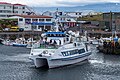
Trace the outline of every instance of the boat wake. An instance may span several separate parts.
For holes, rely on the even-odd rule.
[[[12,56],[5,56],[7,57],[3,60],[6,61],[12,61],[25,62],[31,62],[28,58],[29,54],[18,54],[20,55]]]
[[[102,63],[104,62],[96,59],[92,59],[88,61],[93,64],[94,63]]]

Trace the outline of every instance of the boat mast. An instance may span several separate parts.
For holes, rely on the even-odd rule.
[[[55,24],[54,28],[55,26],[55,31],[58,32],[59,30],[59,26],[58,22],[59,24],[59,19],[58,14],[59,16],[58,9],[57,7],[56,11],[57,9],[56,13]]]
[[[111,19],[111,27],[112,35],[112,39],[117,36],[116,33],[116,26],[115,17],[115,13],[110,11]]]

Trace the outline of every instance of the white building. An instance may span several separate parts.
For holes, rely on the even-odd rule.
[[[77,25],[77,18],[81,16],[81,12],[63,12],[57,11],[53,12],[47,11],[42,14],[43,15],[51,16],[55,19],[57,16],[58,18],[58,19],[61,24],[61,26],[63,26],[65,28],[73,27]]]
[[[35,31],[43,31],[44,29],[51,30],[53,25],[52,18],[53,17],[48,16],[34,15],[16,15],[18,16],[9,17],[12,18],[18,19],[18,27],[21,28],[22,28],[26,31],[34,30]]]
[[[83,12],[64,12],[64,14],[65,14],[72,17],[77,18],[81,17],[81,13]]]
[[[8,18],[9,17],[17,14],[18,15],[28,15],[33,14],[33,13],[29,7],[25,5],[19,4],[13,4],[4,2],[0,2],[0,18]]]

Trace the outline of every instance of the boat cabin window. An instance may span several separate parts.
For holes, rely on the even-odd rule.
[[[39,19],[40,22],[45,20],[43,19]]]
[[[76,50],[67,51],[63,52],[61,52],[63,56],[69,56],[77,54],[80,54],[85,52],[85,49],[79,49],[81,50],[76,49]]]
[[[67,36],[66,41],[69,41],[69,38]]]
[[[51,19],[46,19],[46,21],[51,21]]]
[[[78,50],[79,54],[86,52],[85,51],[85,49],[82,49]]]

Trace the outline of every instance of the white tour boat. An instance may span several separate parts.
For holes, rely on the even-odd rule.
[[[33,49],[32,47],[29,58],[32,60],[36,67],[39,67],[48,66],[48,68],[52,68],[68,65],[77,63],[82,61],[88,59],[91,54],[91,51],[89,47],[83,43],[80,39],[79,32],[77,33],[71,31],[67,32],[69,33],[63,32],[58,31],[58,25],[56,25],[57,30],[53,32],[54,31],[50,32],[46,32],[41,35],[42,37],[41,41],[39,42],[40,44],[33,45]]]

